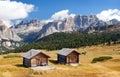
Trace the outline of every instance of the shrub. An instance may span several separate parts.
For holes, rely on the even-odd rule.
[[[96,62],[108,60],[113,58],[110,56],[102,56],[100,57],[94,58],[92,61],[92,63],[96,63]]]

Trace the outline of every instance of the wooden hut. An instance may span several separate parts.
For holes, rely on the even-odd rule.
[[[79,53],[75,50],[67,48],[62,48],[64,49],[59,50],[57,54],[57,58],[59,63],[65,64],[78,63],[79,63]]]
[[[23,55],[23,65],[26,67],[41,66],[45,66],[48,65],[48,58],[51,58],[49,56],[38,50],[32,49],[30,50],[26,53]]]

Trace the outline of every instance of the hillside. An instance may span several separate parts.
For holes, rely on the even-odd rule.
[[[120,75],[120,46],[118,43],[117,45],[105,46],[101,45],[97,46],[90,46],[79,48],[75,48],[77,51],[81,53],[83,50],[83,49],[88,52],[87,53],[86,55],[80,55],[80,65],[75,67],[73,66],[57,64],[56,61],[57,54],[56,56],[57,51],[53,51],[49,52],[45,50],[41,50],[45,53],[48,54],[51,58],[49,60],[49,65],[55,67],[55,69],[51,70],[32,70],[28,68],[23,67],[22,64],[22,57],[19,57],[19,56],[24,54],[22,53],[12,53],[4,55],[0,55],[0,77],[119,77]],[[102,62],[98,62],[93,64],[91,62],[94,57],[98,57],[101,56],[109,56],[113,57],[113,59],[106,61]],[[8,56],[9,55],[17,55],[18,57],[4,58],[4,56]]]
[[[96,15],[76,15],[73,17],[68,17],[61,20],[52,21],[46,22],[48,21],[43,21],[38,19],[24,20],[19,21],[21,22],[15,23],[10,27],[6,27],[9,25],[7,25],[2,21],[4,20],[0,20],[0,47],[2,47],[2,46],[7,49],[13,48],[21,46],[21,42],[24,43],[29,43],[34,42],[44,37],[52,34],[58,32],[79,32],[90,33],[94,33],[98,32],[96,33],[107,32],[105,31],[110,32],[118,32],[119,30],[119,24],[118,26],[116,25],[120,23],[120,21],[113,19],[109,21],[103,21],[98,19]],[[4,41],[5,40],[7,41]],[[14,42],[11,42],[12,41]],[[2,49],[3,51],[3,48]]]
[[[90,34],[78,32],[70,32],[72,33],[68,32],[70,33],[66,32],[67,33],[61,32],[63,33],[55,33],[42,38],[39,40],[33,43],[30,43],[26,45],[24,45],[21,47],[16,48],[15,51],[17,52],[21,52],[29,50],[34,48],[35,49],[44,49],[51,50],[55,50],[63,48],[77,48],[85,46],[89,46],[101,44],[108,45],[116,44],[120,43],[120,34],[119,32],[115,33],[117,32],[113,33],[90,33]]]
[[[109,25],[107,31],[110,32],[120,32],[120,24],[116,25]]]

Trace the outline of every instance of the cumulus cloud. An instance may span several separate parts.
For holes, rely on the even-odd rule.
[[[69,10],[62,10],[60,11],[59,11],[53,14],[50,19],[46,20],[43,21],[48,22],[60,20],[63,20],[68,17],[74,17],[75,15],[76,14],[71,14],[70,15]]]
[[[116,9],[107,9],[109,10],[105,10],[98,14],[97,15],[97,16],[100,20],[107,21],[114,19],[118,19],[116,20],[120,21],[120,10]]]
[[[27,15],[34,10],[34,5],[30,4],[26,4],[21,2],[12,1],[8,0],[0,0],[0,19],[7,21],[11,22],[9,21],[19,19],[23,19],[29,16]]]
[[[70,16],[74,16],[74,14],[69,14],[69,10],[63,10],[58,12],[57,12],[52,15],[51,19],[56,20],[62,20]]]

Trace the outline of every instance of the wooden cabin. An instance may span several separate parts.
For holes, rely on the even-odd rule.
[[[38,50],[32,49],[30,50],[26,53],[23,55],[23,65],[26,67],[41,66],[45,66],[48,65],[48,58],[51,58],[49,56]]]
[[[75,50],[67,48],[62,48],[64,49],[59,50],[57,54],[57,59],[59,63],[65,64],[78,63],[79,63],[79,53]]]

